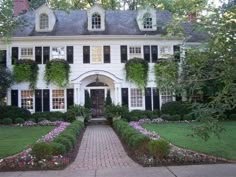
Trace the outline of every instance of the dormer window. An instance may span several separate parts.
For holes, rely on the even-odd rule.
[[[101,27],[101,16],[98,14],[96,13],[92,15],[92,29],[100,29]]]
[[[47,14],[41,14],[40,17],[40,29],[43,30],[50,28],[49,27],[49,18]]]
[[[143,25],[144,29],[152,29],[153,26],[152,17],[150,13],[146,13],[144,16],[143,21]]]

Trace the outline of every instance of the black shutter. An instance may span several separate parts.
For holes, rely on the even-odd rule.
[[[2,67],[6,68],[6,50],[1,50],[0,53],[1,56],[0,60],[0,64]]]
[[[83,63],[90,63],[90,46],[83,46]]]
[[[122,46],[120,47],[121,57],[121,63],[126,63],[126,62],[128,58],[127,50],[127,46]]]
[[[104,63],[110,63],[110,46],[104,46],[104,51],[103,49],[104,53]]]
[[[121,88],[122,96],[122,106],[128,106],[129,100],[128,88]]]
[[[11,90],[11,105],[13,106],[17,106],[18,108],[18,90]]]
[[[42,112],[42,90],[37,89],[36,91],[35,89],[35,112]]]
[[[159,92],[159,89],[155,88],[153,88],[153,110],[159,110],[160,108]]]
[[[145,46],[143,47],[144,55],[144,60],[145,60],[150,63],[150,46]]]
[[[153,63],[156,63],[158,59],[158,46],[154,45],[156,46],[151,46],[151,50],[152,60]]]
[[[73,64],[73,46],[67,46],[67,61],[69,64]]]
[[[43,112],[49,112],[50,110],[50,96],[49,91],[50,90],[47,89],[43,90]]]
[[[18,51],[18,47],[12,47],[12,64],[14,65],[19,58]]]
[[[69,109],[69,107],[74,105],[74,89],[67,89],[67,109]]]
[[[174,57],[175,61],[179,62],[180,60],[180,46],[178,45],[174,45],[173,49],[174,51]]]
[[[49,61],[50,57],[50,47],[43,47],[43,64],[45,64]]]
[[[35,62],[38,64],[42,64],[42,47],[35,47]]]
[[[145,91],[145,109],[148,110],[152,110],[152,106],[151,93],[151,88],[146,88]]]

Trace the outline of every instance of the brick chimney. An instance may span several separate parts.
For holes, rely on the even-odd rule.
[[[29,8],[29,1],[31,0],[13,0],[14,4],[13,3],[14,7],[14,16],[18,16],[19,15],[25,11],[27,11]]]

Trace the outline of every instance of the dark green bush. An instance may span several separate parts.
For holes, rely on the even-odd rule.
[[[44,142],[39,142],[41,143],[37,143],[33,145],[32,149],[32,153],[36,158],[40,160],[41,159],[49,159],[52,155],[52,146],[51,146],[48,144]]]
[[[40,122],[48,119],[42,118],[38,118],[37,121]]]
[[[183,116],[183,120],[193,120],[193,116],[191,114],[187,114]]]
[[[227,120],[228,118],[226,114],[221,114],[220,116],[219,114],[219,119],[222,120]]]
[[[135,134],[130,137],[128,143],[129,148],[134,149],[132,150],[138,149],[143,145],[147,143],[147,142],[151,140],[149,138],[145,136],[140,133],[139,134]]]
[[[232,120],[236,120],[236,114],[232,114],[228,116],[230,117],[227,119]]]
[[[129,112],[127,107],[125,106],[116,105],[112,104],[113,105],[106,105],[105,110],[105,115],[107,118],[111,118],[121,116],[119,117],[124,118]]]
[[[16,118],[18,119],[15,119],[15,123],[18,124],[23,124],[24,123],[24,119],[20,118]]]
[[[169,154],[170,150],[170,146],[169,143],[165,142],[167,141],[161,140],[152,140],[150,141],[149,141],[148,145],[148,149],[149,153],[157,159],[161,159],[166,158]]]
[[[122,129],[124,130],[120,132],[122,133],[120,133],[121,135],[121,137],[127,144],[129,139],[132,135],[138,134],[138,133],[135,129],[131,127],[126,127],[128,128]]]
[[[76,142],[76,134],[69,133],[68,130],[65,134],[64,132],[60,135],[58,136],[63,137],[64,137],[70,140],[71,143],[73,147],[75,146]]]
[[[71,140],[65,137],[60,136],[56,138],[55,138],[53,142],[59,143],[64,145],[66,149],[66,152],[70,152],[68,151],[72,150],[73,146],[71,141],[69,141]]]
[[[8,118],[4,118],[3,120],[2,118],[2,124],[7,125],[9,125],[13,123],[12,119]]]
[[[14,106],[0,106],[0,119],[6,118],[10,118],[14,123],[15,119],[16,119],[20,117],[24,119],[25,120],[29,120],[31,116],[31,115],[30,111],[29,111],[25,109]]]
[[[48,120],[52,121],[51,119],[53,119],[53,121],[54,121],[59,120],[64,120],[65,116],[64,113],[58,111],[54,112],[37,112],[32,114],[31,118],[34,118],[38,123],[40,118],[41,121],[42,119],[47,120]]]
[[[161,110],[162,114],[176,115],[180,115],[181,117],[181,118],[185,115],[189,113],[190,113],[191,109],[191,104],[187,102],[175,101],[173,102],[169,102],[162,105],[162,109]]]
[[[77,116],[75,111],[71,109],[67,109],[69,110],[65,113],[65,120],[69,122],[72,122],[76,120],[76,116]]]
[[[146,117],[144,113],[144,111],[140,110],[132,110],[129,114],[129,121],[140,121],[138,120],[142,119]]]
[[[50,145],[52,149],[52,155],[62,155],[66,153],[66,149],[64,145],[59,143],[52,142],[48,145]]]
[[[171,115],[166,114],[162,114],[164,115],[161,115],[161,118],[164,120],[169,120],[167,121],[171,120]]]
[[[36,120],[33,118],[31,118],[28,120],[36,123]]]
[[[170,117],[172,122],[173,121],[177,121],[181,120],[181,116],[179,115],[172,115]]]

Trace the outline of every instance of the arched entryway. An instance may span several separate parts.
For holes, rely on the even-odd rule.
[[[109,92],[113,103],[116,104],[120,104],[121,102],[121,79],[110,73],[105,71],[101,71],[95,70],[97,71],[92,71],[82,74],[71,82],[74,83],[75,95],[75,101],[74,99],[75,104],[84,105],[85,101],[85,96],[86,92],[90,95],[92,106],[92,116],[95,117],[102,117],[104,116],[104,112],[105,100],[108,92]]]

